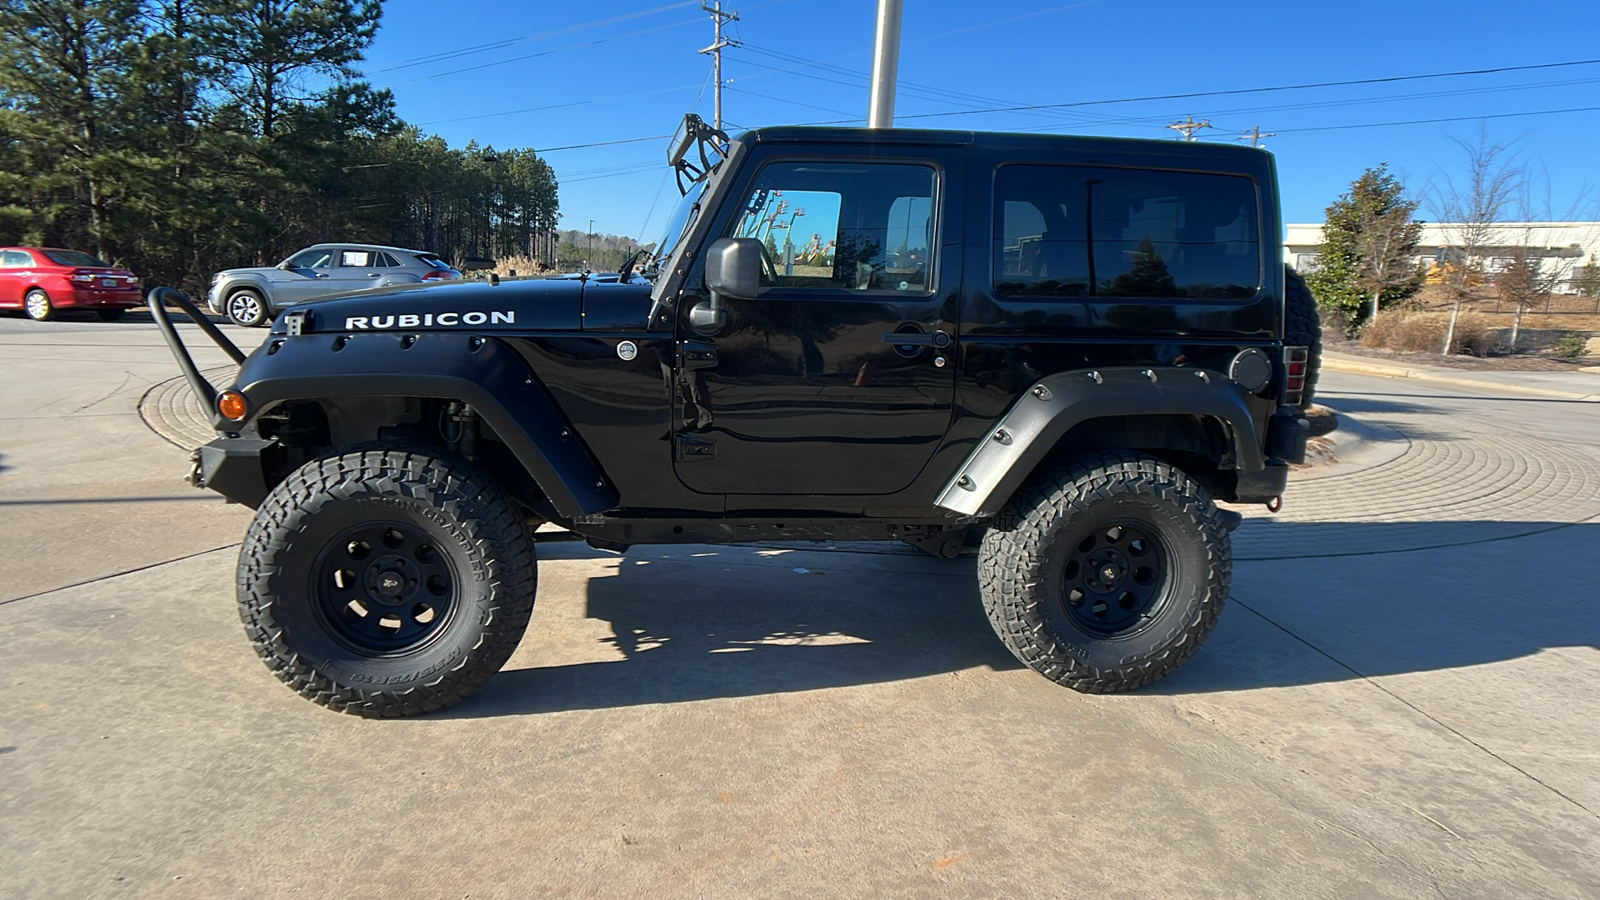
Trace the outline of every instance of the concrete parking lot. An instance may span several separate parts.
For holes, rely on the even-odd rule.
[[[0,840],[0,897],[697,897],[1600,896],[1600,609],[1595,602],[1600,525],[1600,406],[1502,390],[1327,373],[1323,399],[1361,427],[1341,460],[1297,476],[1280,515],[1254,508],[1237,536],[1233,598],[1215,635],[1186,667],[1152,689],[1124,696],[1079,696],[1020,668],[992,635],[978,605],[971,560],[939,561],[895,545],[637,548],[621,558],[570,543],[544,546],[535,619],[519,652],[483,692],[439,716],[379,723],[331,713],[290,693],[255,659],[233,609],[233,559],[250,512],[182,484],[187,452],[155,434],[138,414],[141,397],[177,372],[147,316],[121,322],[0,320]]]

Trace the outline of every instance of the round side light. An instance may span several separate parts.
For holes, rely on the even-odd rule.
[[[245,397],[240,392],[229,390],[217,395],[217,409],[223,418],[233,421],[241,421],[246,418],[248,411],[248,403]]]

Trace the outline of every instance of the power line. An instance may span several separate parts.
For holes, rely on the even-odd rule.
[[[512,38],[406,59],[397,64],[372,70],[367,74],[373,74],[420,66],[539,40],[644,17],[658,13],[696,5],[699,0],[685,0],[649,9],[540,32],[535,32]]]
[[[1600,111],[1600,106],[1480,115],[1387,122],[1329,126],[1317,126],[1301,128],[1285,129],[1281,134],[1321,131],[1384,127],[1469,121],[1571,113]]]
[[[527,60],[578,50],[586,49],[596,46],[693,24],[698,20],[683,20],[675,23],[643,29],[612,37],[608,37],[537,52],[430,74],[394,83],[395,86],[406,85]]]
[[[1061,109],[1125,103],[1262,93],[1295,90],[1400,82],[1438,78],[1501,73],[1600,64],[1600,59],[1574,61],[1411,75],[1238,89],[1071,102],[1055,104],[1038,104],[956,112],[927,113],[899,118],[932,118],[967,114],[971,112],[1009,112],[1048,109]]]

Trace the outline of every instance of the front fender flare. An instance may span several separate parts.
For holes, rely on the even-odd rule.
[[[1146,368],[1120,367],[1049,375],[1032,385],[979,443],[939,494],[937,506],[966,516],[993,516],[1070,428],[1084,421],[1101,417],[1175,414],[1213,417],[1228,427],[1237,469],[1246,472],[1260,471],[1265,466],[1243,390],[1222,374],[1194,368],[1161,367]]]
[[[241,366],[236,385],[257,412],[287,401],[350,397],[423,397],[458,400],[470,404],[514,454],[560,514],[568,519],[616,508],[621,498],[554,400],[519,354],[504,341],[463,333],[385,333],[353,334],[322,333],[284,338],[276,335]]]

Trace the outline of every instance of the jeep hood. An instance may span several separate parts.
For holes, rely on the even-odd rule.
[[[436,284],[403,285],[342,295],[292,307],[273,324],[273,334],[287,332],[290,314],[302,313],[301,333],[359,333],[365,331],[470,331],[484,333],[499,331],[577,331],[583,329],[583,281],[529,280],[502,282],[497,285],[478,281],[458,281]]]

